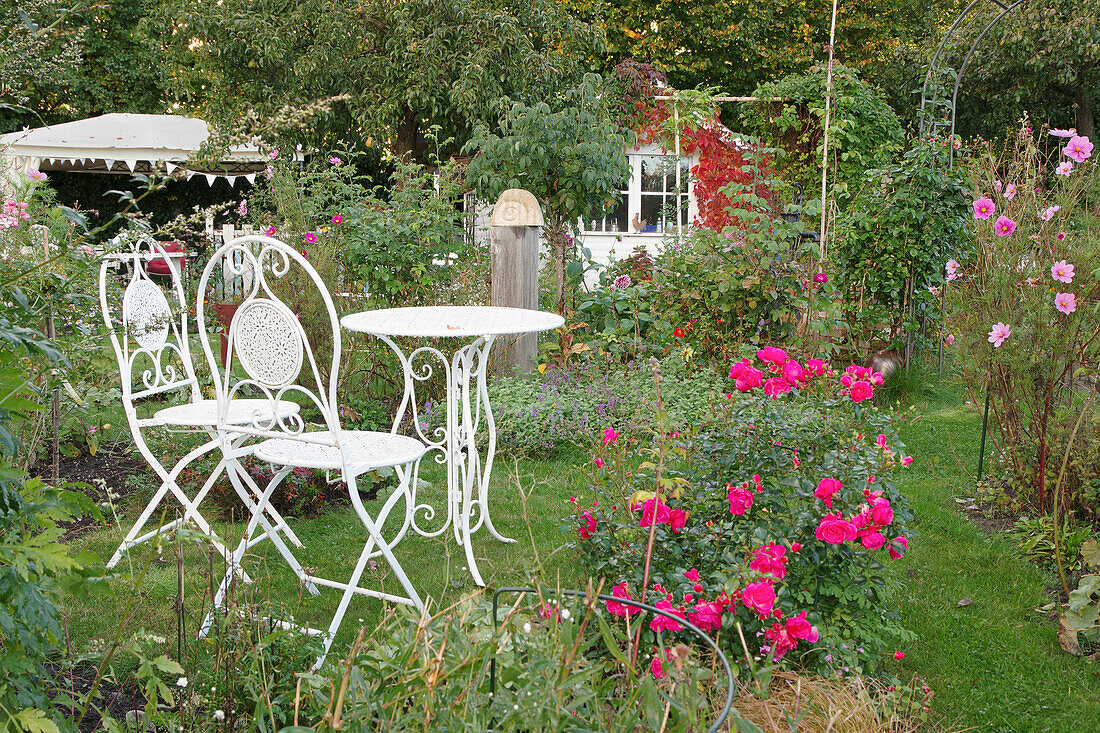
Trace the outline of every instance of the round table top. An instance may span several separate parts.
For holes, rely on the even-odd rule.
[[[484,306],[428,306],[424,307],[405,307],[365,311],[346,315],[341,320],[342,326],[349,330],[384,336],[447,337],[471,337],[528,333],[555,329],[564,325],[564,319],[558,314],[527,309]]]

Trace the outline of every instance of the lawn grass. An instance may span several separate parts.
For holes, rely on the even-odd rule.
[[[578,467],[586,462],[567,452],[548,461],[501,459],[493,469],[490,497],[491,514],[499,532],[517,541],[509,544],[499,542],[482,529],[474,537],[475,556],[488,588],[528,583],[533,576],[567,587],[579,587],[583,582],[578,563],[560,548],[568,540],[559,527],[560,518],[569,512],[568,498],[583,477]],[[143,597],[124,637],[141,630],[175,640],[177,627],[178,549],[182,547],[183,560],[185,627],[191,637],[208,609],[210,590],[208,543],[200,536],[181,544],[170,540],[158,556],[151,542],[132,550],[117,568],[137,578],[148,563],[139,589],[123,581],[88,598],[66,597],[65,611],[75,652],[80,654],[92,640],[112,638],[139,591]],[[477,590],[466,567],[467,559],[450,530],[435,538],[423,538],[410,531],[394,551],[409,577],[431,608],[437,610]],[[292,550],[302,565],[324,578],[346,581],[363,546],[367,533],[349,505],[332,509],[319,516],[292,520],[293,528],[306,548]],[[308,596],[270,543],[265,542],[252,549],[244,566],[255,582],[248,586],[247,595],[281,604],[296,622],[325,629],[340,599],[340,590],[322,588],[320,597]],[[108,559],[150,495],[151,485],[123,506],[124,515],[115,526],[98,528],[75,539],[73,545]],[[337,660],[363,623],[372,629],[385,606],[380,600],[358,596],[352,601],[329,658]],[[215,504],[204,502],[202,508],[218,534],[234,547],[245,529],[242,514],[213,521],[220,514]],[[366,573],[362,585],[397,592],[402,590],[387,565],[380,560],[377,569]],[[425,465],[423,478],[437,488],[443,476],[441,468]],[[221,580],[224,562],[214,562],[215,583]],[[442,515],[437,514],[436,521],[421,522],[423,527],[436,528]],[[367,509],[373,512],[381,502],[368,502]],[[403,513],[400,501],[393,515]]]
[[[1019,556],[1010,538],[978,528],[960,511],[953,497],[972,497],[980,436],[980,414],[974,406],[963,404],[962,396],[938,389],[919,405],[921,416],[901,431],[915,460],[900,482],[916,516],[912,526],[916,533],[905,561],[891,564],[890,570],[899,587],[899,601],[907,626],[917,634],[917,641],[907,651],[902,669],[925,678],[936,693],[934,707],[949,723],[988,733],[1038,731],[1094,733],[1100,729],[1100,664],[1068,655],[1058,647],[1055,623],[1034,610],[1052,600],[1047,590],[1054,577]],[[973,599],[969,605],[958,606],[963,599]]]

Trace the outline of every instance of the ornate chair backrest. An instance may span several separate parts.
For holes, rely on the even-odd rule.
[[[248,235],[226,242],[211,256],[198,284],[197,327],[207,360],[214,375],[219,409],[219,427],[228,426],[228,400],[244,397],[268,399],[269,409],[264,417],[257,411],[248,424],[232,423],[234,433],[263,437],[277,437],[333,445],[333,438],[312,437],[299,413],[285,415],[278,407],[279,402],[288,400],[316,407],[326,430],[331,431],[339,447],[340,428],[337,411],[336,390],[341,348],[340,327],[332,298],[318,273],[296,249],[276,239],[260,235]],[[219,265],[246,284],[244,299],[235,312],[226,335],[228,346],[225,366],[216,358],[207,334],[205,295],[211,285],[211,275]],[[283,299],[290,291],[302,293],[304,288],[315,288],[323,302],[331,330],[332,360],[327,373],[319,368],[318,357],[297,314]]]
[[[100,269],[99,292],[102,315],[120,368],[124,405],[130,413],[136,400],[177,389],[190,387],[190,399],[195,400],[201,396],[189,349],[187,323],[188,309],[181,278],[179,255],[167,253],[159,243],[148,237],[135,238],[118,237],[116,250],[103,256]],[[120,302],[116,291],[108,288],[113,269],[125,271]],[[167,264],[169,273],[166,278],[149,274],[149,264],[154,261]]]

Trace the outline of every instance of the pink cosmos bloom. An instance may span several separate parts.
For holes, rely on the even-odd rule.
[[[814,533],[818,540],[837,545],[856,539],[857,535],[857,527],[851,522],[841,519],[839,513],[835,515],[825,515]]]
[[[984,220],[990,218],[995,212],[995,204],[991,198],[979,198],[973,202],[973,206],[974,218]]]
[[[343,219],[342,215],[337,214],[332,217],[331,221],[334,225],[338,225],[342,223]]]
[[[614,615],[621,617],[625,617],[629,615],[635,615],[643,609],[614,601],[607,601],[607,610]],[[613,587],[611,596],[625,600],[633,600],[625,581]]]
[[[602,441],[604,445],[608,445],[614,442],[618,437],[617,433],[611,425],[604,430],[603,435]]]
[[[946,345],[951,346],[954,342],[955,338],[953,334],[948,334],[948,335],[945,340]]]
[[[1052,267],[1051,272],[1052,278],[1057,281],[1062,282],[1067,284],[1072,283],[1075,275],[1075,268],[1073,264],[1069,264],[1064,260],[1056,262]]]
[[[279,152],[276,148],[276,150],[272,150],[270,154],[269,153],[269,157],[271,160],[275,160],[279,157]]]
[[[774,589],[771,583],[767,581],[761,581],[747,585],[742,592],[742,603],[762,617],[770,615],[773,609],[776,596]]]
[[[602,468],[605,464],[602,458],[597,457],[594,461],[595,464],[598,468]]]
[[[754,499],[754,495],[751,491],[728,484],[728,496],[729,510],[732,515],[739,516],[744,515],[751,508]]]
[[[304,240],[308,243],[317,243],[317,236],[314,232],[309,232],[304,235]]]
[[[903,458],[901,462],[903,466],[907,466],[911,464],[913,460],[913,456],[907,456]]]
[[[329,159],[329,163],[333,165],[338,165],[342,162],[340,157],[334,156]]]
[[[995,221],[995,231],[999,237],[1005,237],[1011,235],[1014,231],[1016,227],[1016,222],[1003,215]]]
[[[891,559],[896,560],[901,558],[907,550],[907,539],[903,536],[898,536],[891,541],[888,548],[889,555]]]
[[[1040,214],[1040,219],[1043,221],[1050,221],[1053,217],[1061,208],[1059,205],[1054,205],[1047,208],[1042,212]]]
[[[695,583],[699,582],[700,578],[699,574],[697,569],[693,568],[688,571],[684,573],[684,577],[688,580]]]
[[[736,379],[735,386],[739,391],[746,392],[758,387],[762,384],[763,372],[751,366],[747,366]]]
[[[1077,306],[1076,301],[1076,297],[1074,293],[1057,293],[1055,299],[1055,305],[1057,310],[1064,314],[1070,314],[1074,312]]]
[[[899,651],[895,651],[894,655],[894,659],[897,660],[902,660],[905,656],[904,652]]]
[[[871,384],[865,381],[858,381],[853,384],[850,392],[850,396],[853,402],[860,402],[869,399],[873,396],[873,388]]]
[[[832,498],[834,494],[843,489],[843,485],[841,481],[833,478],[825,478],[820,481],[815,491],[815,497],[821,500],[828,508],[832,508]]]
[[[1059,232],[1056,236],[1057,241],[1061,242],[1065,240],[1066,236],[1066,232]]]
[[[264,231],[265,235],[269,237],[274,237],[276,233],[276,228],[273,224]]]
[[[948,281],[952,281],[958,278],[957,272],[960,266],[960,263],[953,259],[949,259],[946,264],[945,268],[946,272],[946,278]]]
[[[1056,167],[1055,174],[1062,176],[1068,176],[1072,173],[1074,166],[1070,161],[1063,161]]]
[[[1013,200],[1017,193],[1017,188],[1016,184],[1008,184],[1005,188],[1002,195],[1008,200]]]
[[[44,172],[37,170],[29,170],[31,171],[26,171],[26,175],[32,180],[37,181],[41,181],[46,180],[47,176]]]
[[[1049,128],[1048,134],[1055,137],[1064,138],[1071,138],[1076,137],[1077,132],[1075,128],[1064,129],[1054,128]]]
[[[787,355],[785,351],[777,347],[770,346],[762,349],[757,352],[757,358],[762,361],[774,364],[781,367],[787,360]]]
[[[828,282],[828,277],[825,273],[821,272],[822,273],[816,273],[813,277],[813,281],[816,283],[823,284]]]
[[[934,296],[938,296],[940,291],[939,286],[928,286],[927,290],[930,294]]]
[[[654,632],[665,631],[677,631],[683,629],[682,625],[675,620],[662,615],[655,614],[650,622],[650,627]],[[683,611],[672,606],[671,602],[666,599],[662,599],[654,604],[655,608],[672,613],[675,616],[683,620],[687,620]]]
[[[597,527],[597,523],[595,518],[590,512],[586,511],[582,513],[581,518],[582,522],[578,529],[580,535],[582,539],[587,539],[594,533]]]
[[[1002,181],[998,180],[994,180],[993,185],[996,191],[998,192],[1002,191],[1003,185]]]
[[[1011,334],[1011,329],[1010,325],[998,322],[992,328],[988,336],[988,341],[994,345],[994,348],[999,348],[1003,343]]]
[[[1083,163],[1087,158],[1091,157],[1094,145],[1086,136],[1075,136],[1069,139],[1069,141],[1063,151],[1066,156],[1078,163]]]
[[[767,380],[764,385],[764,393],[773,399],[777,399],[779,395],[787,393],[791,391],[791,384],[785,379],[781,377],[774,377]]]

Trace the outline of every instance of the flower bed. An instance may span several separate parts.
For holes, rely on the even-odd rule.
[[[752,657],[769,665],[794,656],[800,664],[826,674],[874,672],[909,636],[890,609],[881,570],[885,561],[902,557],[908,545],[906,523],[912,517],[890,474],[912,462],[894,429],[894,420],[867,402],[883,375],[852,365],[838,375],[825,361],[796,362],[778,348],[767,348],[731,367],[733,386],[710,420],[690,435],[658,429],[636,468],[615,427],[607,427],[596,449],[592,497],[572,498],[577,545],[591,574],[606,578],[618,597],[640,599],[669,610],[716,636],[733,657]],[[665,648],[682,627],[676,622],[654,618],[646,627],[652,649]],[[658,652],[651,663],[654,674],[661,675],[663,659]],[[620,617],[631,611],[612,602],[607,610]]]

